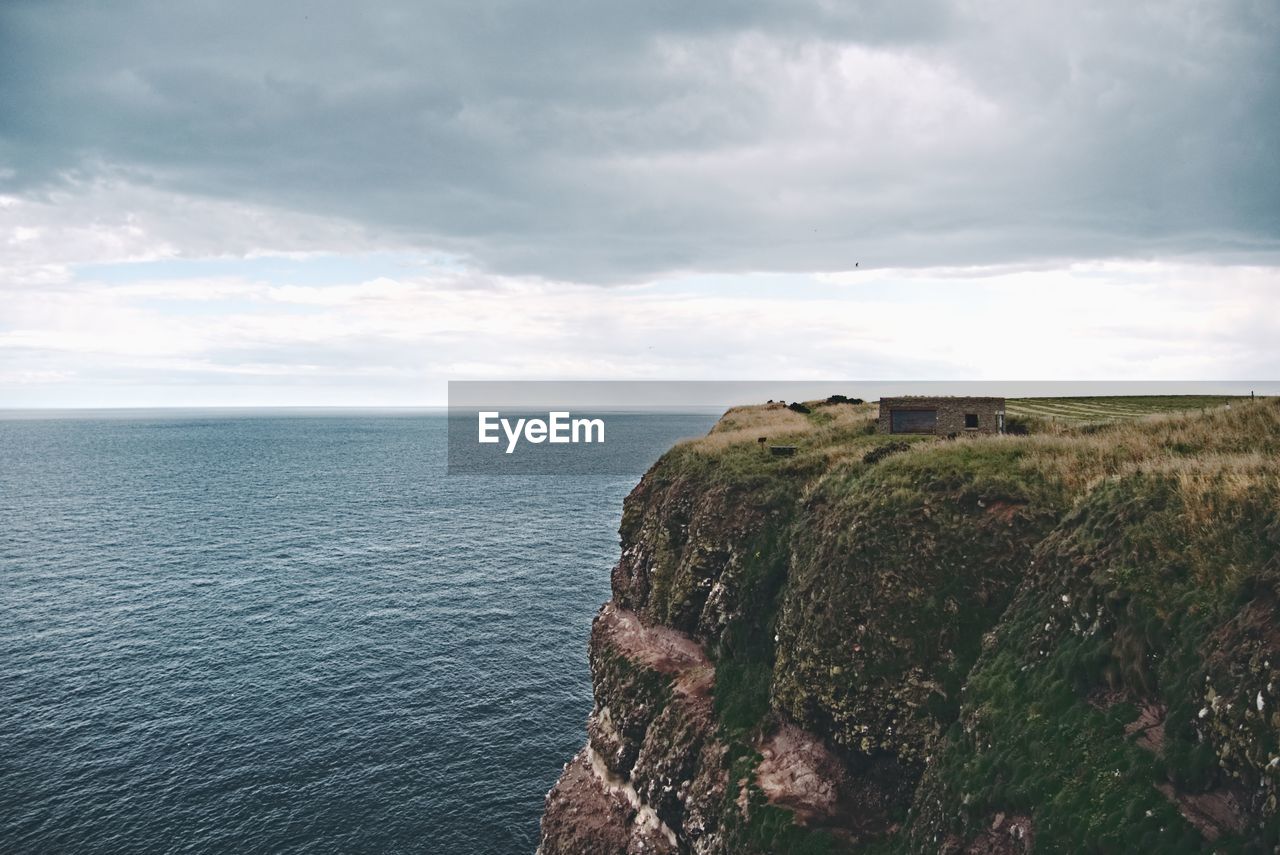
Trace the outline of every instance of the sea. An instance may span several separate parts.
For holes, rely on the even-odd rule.
[[[651,460],[678,438],[704,434],[716,417],[707,413],[644,414],[632,429],[651,449],[610,475],[450,475],[446,466],[447,415],[439,411],[154,411],[0,412],[0,853],[532,853],[545,794],[582,742],[592,696],[585,649],[591,620],[608,594],[622,501]]]

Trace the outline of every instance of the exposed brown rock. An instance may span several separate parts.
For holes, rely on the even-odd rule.
[[[1031,820],[1028,816],[1008,816],[1001,811],[993,817],[990,827],[984,830],[966,845],[953,836],[946,839],[940,849],[941,855],[1021,855],[1034,851],[1034,832]]]
[[[700,645],[688,636],[665,626],[646,626],[637,614],[610,602],[594,621],[590,648],[597,704],[588,722],[588,745],[571,763],[549,796],[543,827],[543,851],[580,855],[598,852],[655,853],[690,851],[697,853],[721,853],[715,832],[724,791],[724,747],[717,742],[711,699],[715,671]],[[578,798],[594,818],[580,821],[572,806]]]
[[[1138,717],[1124,727],[1125,735],[1136,735],[1136,744],[1158,755],[1163,749],[1165,737],[1165,723],[1168,711],[1164,704],[1148,700],[1141,703]]]
[[[1216,841],[1225,833],[1238,833],[1244,829],[1246,824],[1245,812],[1237,795],[1229,789],[1222,788],[1206,793],[1191,794],[1178,792],[1172,784],[1164,783],[1155,786],[1202,835],[1208,842]]]
[[[685,634],[665,626],[646,626],[636,613],[609,602],[602,608],[593,631],[599,638],[598,643],[609,646],[628,659],[650,670],[675,677],[674,690],[686,695],[707,696],[714,683],[714,667],[697,641]]]
[[[620,793],[608,791],[592,770],[587,749],[583,748],[566,766],[560,778],[547,796],[541,824],[542,840],[539,855],[584,855],[589,852],[598,855],[622,855],[627,852],[635,811]]]
[[[829,822],[837,816],[841,805],[842,790],[847,784],[847,775],[843,765],[818,737],[788,723],[777,729],[765,742],[761,750],[763,759],[757,770],[757,781],[771,802],[793,810],[799,819],[806,822]]]

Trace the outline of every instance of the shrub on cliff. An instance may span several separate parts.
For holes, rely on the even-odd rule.
[[[876,463],[894,454],[910,450],[911,444],[903,441],[894,441],[877,446],[863,455],[862,460],[864,464],[871,465]]]

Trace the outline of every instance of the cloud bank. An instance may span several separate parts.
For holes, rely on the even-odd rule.
[[[1181,259],[1191,263],[1275,264],[1280,246],[1280,9],[1270,0],[1032,3],[1011,0],[709,3],[321,2],[10,1],[0,7],[0,195],[78,212],[77,230],[124,215],[161,222],[178,212],[166,243],[139,250],[141,255],[248,254],[314,248],[357,253],[373,245],[447,253],[492,273],[600,284],[640,282],[671,274],[987,265],[1064,265],[1098,258]],[[238,207],[246,216],[181,217],[195,206]]]

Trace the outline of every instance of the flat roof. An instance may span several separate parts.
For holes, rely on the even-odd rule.
[[[879,403],[903,401],[970,401],[993,402],[1005,402],[1005,397],[989,396],[963,396],[947,395],[933,396],[911,395],[909,396],[885,397],[879,398]]]

